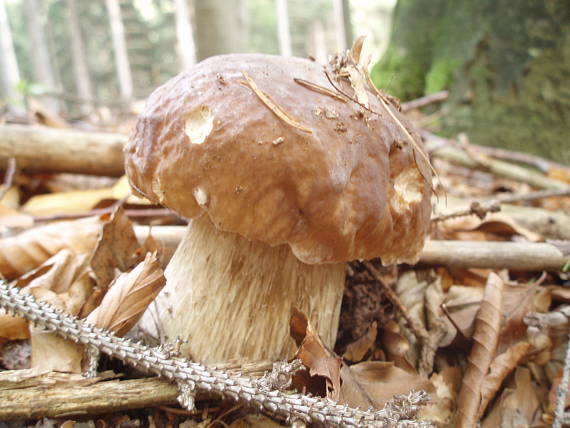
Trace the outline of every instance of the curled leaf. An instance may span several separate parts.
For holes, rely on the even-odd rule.
[[[138,320],[166,283],[165,278],[156,253],[152,254],[148,253],[143,262],[139,264],[130,272],[121,274],[114,282],[98,307],[85,319],[96,326],[110,330],[121,336],[127,333]]]
[[[477,425],[477,419],[482,399],[482,387],[489,370],[497,346],[499,335],[502,312],[503,289],[504,283],[498,275],[491,273],[488,278],[482,302],[476,318],[473,339],[473,345],[468,360],[468,365],[464,375],[463,381],[458,401],[458,417],[456,425],[459,428],[473,427]]]

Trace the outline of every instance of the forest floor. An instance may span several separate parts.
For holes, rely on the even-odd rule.
[[[424,390],[430,398],[412,418],[431,421],[438,426],[521,426],[544,427],[570,419],[565,410],[569,407],[568,372],[564,372],[570,317],[570,167],[527,155],[476,146],[463,134],[453,141],[440,138],[427,131],[437,116],[419,112],[420,105],[408,105],[407,114],[422,131],[426,146],[439,177],[435,179],[431,236],[418,265],[383,267],[378,260],[348,263],[338,337],[334,350],[326,349],[308,326],[298,356],[312,375],[293,380],[297,388],[331,398],[352,407],[381,409],[396,396]],[[77,317],[122,335],[128,332],[164,284],[162,272],[183,232],[185,221],[169,211],[131,196],[126,177],[21,171],[18,157],[8,163],[0,193],[0,273],[9,283]],[[84,348],[0,311],[0,427],[217,427],[283,426],[284,421],[257,414],[239,403],[199,396],[192,411],[178,406],[176,386],[147,377],[116,359],[101,357],[96,378],[82,377]],[[38,110],[30,112],[23,126],[41,125],[55,132],[70,132],[71,124]],[[233,361],[221,369],[258,376],[271,369],[269,362]],[[89,132],[106,131],[127,134],[135,116],[127,116],[111,125],[95,125],[101,118],[80,125]],[[104,293],[111,286],[122,291],[105,300]],[[8,118],[0,119],[0,127],[14,126]],[[292,323],[303,323],[304,314],[297,314]],[[562,378],[561,398],[556,400]]]

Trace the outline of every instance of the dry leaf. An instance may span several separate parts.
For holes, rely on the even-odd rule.
[[[31,357],[31,367],[39,371],[56,371],[74,373],[80,373],[83,354],[83,348],[82,346],[63,339],[55,333],[49,332],[40,327],[30,327],[32,352]],[[49,290],[42,288],[34,288],[29,291],[37,300],[46,302],[59,309],[65,309],[65,302],[55,293]]]
[[[136,262],[136,255],[139,245],[131,222],[125,214],[123,209],[120,205],[113,212],[109,220],[103,224],[102,230],[92,255],[90,263],[97,281],[98,286],[104,290],[107,288],[116,275],[116,269],[125,272],[133,266]]]
[[[349,367],[344,365],[341,372],[342,380],[339,402],[354,407],[367,408],[371,406],[377,410],[382,409],[385,403],[391,399],[397,394],[406,394],[413,390],[424,390],[431,393],[435,390],[430,381],[416,374],[409,373],[397,367],[391,362],[373,361],[375,362],[363,362]]]
[[[156,254],[149,253],[144,260],[130,272],[121,274],[113,283],[100,304],[86,319],[89,323],[112,331],[119,336],[126,334],[138,320],[146,309],[166,283],[163,272]]]
[[[74,221],[55,223],[28,230],[14,237],[0,239],[0,272],[6,279],[13,279],[39,266],[62,249],[68,249],[76,254],[88,252],[94,248],[100,229],[100,220],[96,217],[92,217]]]
[[[538,242],[542,240],[541,236],[518,224],[513,218],[506,214],[502,213],[489,213],[483,220],[474,215],[454,218],[438,223],[438,231],[441,232],[446,239],[460,239],[466,235],[460,232],[471,232],[475,231],[482,232],[480,240],[509,240],[516,235],[522,236],[531,242]],[[474,235],[469,235],[472,240]],[[491,236],[484,236],[488,234]]]
[[[447,315],[458,331],[466,338],[470,338],[473,332],[476,315],[480,307],[483,294],[483,290],[478,287],[468,287],[453,285],[449,290],[443,307]]]
[[[519,364],[527,355],[531,348],[530,344],[526,342],[520,342],[510,348],[505,352],[497,356],[491,364],[488,376],[484,378],[481,388],[481,403],[478,416],[480,418],[485,411],[488,404],[495,395],[504,380]]]
[[[401,332],[400,326],[395,321],[391,320],[383,327],[382,334],[382,346],[386,353],[386,358],[398,367],[410,373],[416,373],[415,364],[418,357],[417,353],[411,353],[411,345]]]
[[[6,314],[3,310],[0,313],[0,339],[15,340],[26,339],[30,337],[29,333],[28,324],[26,320],[22,318]]]
[[[0,204],[0,231],[4,232],[7,229],[11,229],[15,228],[22,229],[27,229],[33,227],[34,223],[33,217],[27,214],[22,213],[17,209]]]
[[[533,383],[530,370],[528,368],[520,367],[516,370],[513,382],[503,392],[500,397],[496,402],[489,414],[483,421],[481,425],[482,428],[511,427],[525,427],[540,426],[534,424],[539,422],[540,414],[540,402],[545,393]]]
[[[325,379],[326,396],[336,401],[339,396],[341,383],[340,372],[342,360],[327,349],[318,335],[314,330],[305,314],[292,307],[290,326],[291,335],[299,348],[294,357],[300,359],[309,370],[310,379],[303,379],[301,372],[294,379],[294,383],[297,388],[302,390],[304,388],[312,392],[319,388],[319,378]]]
[[[435,373],[430,377],[430,381],[435,388],[434,397],[431,401],[421,408],[418,418],[421,420],[430,420],[437,426],[450,426],[455,414],[455,405],[461,381],[461,369],[457,366],[448,366],[439,373]]]
[[[373,346],[376,340],[377,334],[378,329],[376,320],[370,324],[367,330],[364,336],[363,336],[347,346],[347,348],[343,355],[344,359],[354,362],[359,362],[363,359],[366,354]]]
[[[68,213],[78,213],[90,211],[102,200],[113,199],[113,188],[105,188],[103,189],[96,189],[82,190],[38,195],[31,198],[22,206],[24,212],[37,216]]]
[[[503,282],[499,276],[493,273],[489,276],[481,304],[477,315],[473,337],[473,345],[468,360],[468,365],[465,372],[457,406],[458,410],[458,418],[456,426],[460,428],[467,427],[474,427],[477,423],[477,416],[481,401],[481,390],[484,379],[487,375],[497,346],[502,313],[503,287]]]

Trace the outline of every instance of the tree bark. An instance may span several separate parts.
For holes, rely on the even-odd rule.
[[[131,70],[129,62],[124,29],[121,14],[119,0],[106,0],[106,5],[109,16],[113,46],[113,50],[115,58],[116,69],[119,85],[119,89],[121,97],[126,100],[131,100],[133,97],[133,87]]]
[[[23,102],[22,95],[18,92],[17,87],[20,81],[20,75],[12,38],[12,35],[4,1],[0,1],[0,49],[2,53],[0,56],[0,69],[2,81],[2,92],[10,108],[16,113],[22,113],[22,107]]]
[[[570,153],[565,136],[570,134],[570,92],[562,82],[567,82],[570,63],[570,2],[563,0],[542,1],[534,0],[519,0],[515,9],[510,0],[399,0],[395,9],[393,29],[390,44],[383,58],[372,70],[372,78],[379,87],[389,87],[393,94],[405,100],[449,88],[450,97],[442,109],[445,113],[439,121],[446,133],[466,132],[475,143],[529,152],[570,164]]]
[[[41,0],[25,0],[24,5],[28,35],[30,42],[31,55],[32,75],[35,82],[41,84],[47,92],[55,92],[55,80],[52,66],[50,62],[49,51],[47,43],[47,36],[42,22],[43,10],[43,5]],[[59,103],[57,99],[49,96],[44,96],[39,99],[50,111],[57,113],[59,110]]]
[[[87,60],[85,45],[81,31],[77,9],[76,0],[67,0],[67,5],[69,13],[69,19],[68,21],[72,44],[71,49],[72,59],[74,75],[78,92],[80,98],[87,101],[81,104],[81,110],[83,114],[87,114],[91,112],[93,107],[91,103],[93,95],[92,85]]]
[[[118,134],[97,133],[66,130],[42,127],[15,125],[1,125],[0,130],[0,168],[5,169],[7,162],[11,157],[16,159],[17,167],[26,172],[66,172],[112,176],[121,176],[124,172],[122,149],[127,140],[126,136]]]
[[[350,17],[349,2],[346,0],[333,0],[334,11],[335,33],[336,43],[338,51],[343,52],[351,46],[352,40]]]
[[[222,54],[240,52],[242,49],[242,24],[240,18],[240,0],[229,1],[223,0],[194,0],[195,9],[198,53],[198,61],[210,56]]]
[[[179,59],[183,70],[187,69],[196,63],[196,49],[194,41],[192,25],[192,19],[188,2],[190,0],[175,0],[175,13],[176,23],[177,45]]]
[[[290,32],[289,17],[287,0],[276,0],[276,6],[279,48],[280,55],[285,56],[292,56],[292,51],[291,36]]]

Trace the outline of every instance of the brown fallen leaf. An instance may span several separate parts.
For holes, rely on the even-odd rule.
[[[464,375],[462,385],[457,404],[458,416],[456,423],[457,428],[469,428],[477,425],[477,417],[481,402],[481,390],[484,379],[487,375],[497,346],[502,314],[503,286],[503,280],[497,275],[493,273],[489,276],[481,304],[477,315],[473,337],[473,345],[468,360],[468,365]]]
[[[396,394],[406,394],[413,390],[423,390],[429,393],[434,393],[434,388],[429,380],[416,374],[412,374],[397,367],[391,362],[371,361],[348,366],[344,365],[341,372],[342,382],[339,398],[339,402],[354,407],[367,408],[372,407],[377,410],[382,409],[385,403],[392,399]]]
[[[541,398],[545,396],[546,391],[534,384],[530,370],[525,367],[518,367],[515,373],[513,381],[504,389],[500,397],[495,403],[489,414],[482,422],[481,427],[485,428],[508,427],[522,427],[545,426],[539,423],[541,414],[540,410]]]
[[[96,216],[84,219],[50,224],[28,230],[14,237],[0,239],[0,272],[6,279],[10,280],[26,273],[39,266],[51,257],[63,249],[67,249],[76,254],[92,251],[98,238],[101,222]]]
[[[435,373],[429,378],[436,391],[432,394],[433,399],[420,409],[419,420],[430,420],[437,426],[451,426],[454,417],[456,401],[461,382],[461,369],[457,366],[448,366],[439,373]]]
[[[29,333],[28,324],[26,320],[20,317],[17,317],[7,314],[2,310],[0,313],[0,339],[13,340],[27,339],[30,337]]]
[[[528,354],[531,349],[531,345],[527,342],[519,342],[503,353],[498,355],[491,364],[488,375],[484,379],[481,388],[481,403],[478,414],[479,419],[483,415],[489,403],[495,395],[504,380],[519,364]]]
[[[156,253],[150,254],[130,272],[121,274],[111,285],[100,304],[87,318],[87,322],[112,331],[119,336],[126,334],[138,320],[146,309],[166,283],[165,278]]]
[[[386,359],[393,362],[398,367],[409,373],[416,373],[415,364],[418,357],[417,352],[412,352],[410,344],[407,338],[402,334],[400,326],[395,321],[391,320],[382,328],[381,340],[382,346],[386,353]]]
[[[97,284],[101,289],[105,290],[116,276],[116,269],[122,272],[126,272],[136,264],[136,256],[139,245],[131,222],[125,214],[122,206],[118,206],[113,212],[110,217],[106,216],[101,216],[104,223],[102,227],[102,231],[97,241],[95,249],[93,251],[90,264],[97,280]]]
[[[63,339],[55,333],[49,332],[40,327],[30,326],[31,344],[31,368],[39,372],[44,371],[55,371],[73,373],[81,373],[81,363],[83,356],[83,347],[67,340]],[[65,303],[57,294],[50,290],[43,288],[37,287],[29,290],[32,295],[38,300],[47,302],[53,306],[59,309],[65,310]]]
[[[366,332],[365,335],[358,339],[354,342],[348,345],[346,350],[343,356],[346,360],[354,362],[359,362],[363,359],[366,354],[373,346],[376,340],[378,330],[378,326],[376,321],[371,323]]]
[[[304,365],[308,368],[308,377],[303,375],[303,371],[299,371],[294,378],[293,383],[296,388],[302,390],[304,389],[310,392],[324,395],[336,401],[339,397],[341,386],[340,370],[341,370],[342,359],[326,348],[322,341],[311,325],[306,315],[297,309],[292,307],[290,325],[290,333],[299,348],[294,357],[301,360]],[[324,380],[325,388],[324,392],[320,386]]]

